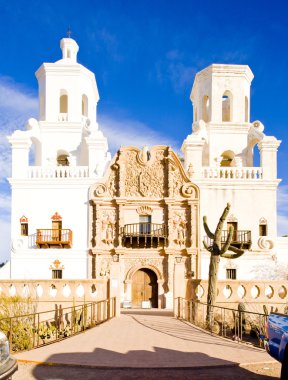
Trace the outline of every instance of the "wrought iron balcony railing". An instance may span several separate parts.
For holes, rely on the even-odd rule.
[[[123,244],[127,247],[127,245],[134,248],[139,247],[137,248],[146,247],[157,247],[162,244],[164,246],[166,243],[168,235],[167,232],[167,227],[165,224],[147,223],[140,223],[128,224],[120,229],[120,233],[122,237]]]
[[[40,248],[71,248],[72,246],[72,231],[69,229],[37,229],[36,238],[36,245]]]
[[[251,235],[251,231],[245,230],[235,230],[233,233],[231,244],[232,245],[238,248],[245,249],[250,249],[252,242]],[[227,240],[229,231],[227,230],[223,230],[222,232],[221,241],[221,245],[223,246]],[[204,239],[206,243],[208,246],[212,246],[213,242],[214,241],[207,236],[205,236]]]

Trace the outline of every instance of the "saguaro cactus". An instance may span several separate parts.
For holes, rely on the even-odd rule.
[[[212,318],[212,307],[215,303],[217,288],[217,283],[218,273],[220,258],[222,257],[230,259],[234,259],[240,257],[245,251],[231,245],[234,230],[232,226],[230,227],[226,241],[222,243],[221,241],[221,237],[224,223],[228,215],[230,208],[230,204],[228,203],[224,210],[220,218],[216,228],[215,233],[212,233],[209,228],[207,222],[207,218],[205,215],[203,218],[203,223],[205,231],[209,238],[213,240],[213,244],[210,246],[203,240],[204,247],[211,253],[210,259],[209,272],[208,295],[207,296],[207,310],[206,321],[211,324]],[[226,251],[231,251],[235,253],[229,253]]]

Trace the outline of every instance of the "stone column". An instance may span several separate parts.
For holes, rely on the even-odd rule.
[[[277,179],[277,152],[278,148],[281,143],[281,141],[276,139],[274,136],[265,136],[263,140],[258,143],[258,147],[260,152],[260,164],[263,169],[263,179],[272,180]]]
[[[17,131],[12,134],[8,139],[8,140],[12,146],[12,178],[28,178],[29,156],[29,151],[32,143],[30,137],[24,136]]]
[[[89,176],[91,177],[102,176],[105,168],[105,155],[108,149],[107,140],[103,135],[101,131],[96,131],[96,132],[85,138],[86,143],[88,150],[88,156]]]
[[[176,299],[178,297],[185,298],[186,293],[185,290],[186,281],[184,281],[185,277],[185,264],[183,261],[183,257],[180,263],[174,262],[174,300],[176,300],[176,302],[174,306],[174,313],[176,316],[175,311],[175,307],[176,309],[178,303]]]
[[[121,291],[120,282],[120,262],[112,262],[110,268],[109,292],[109,294],[110,298],[114,297],[116,298],[115,309],[115,316],[118,317],[120,316],[120,295]]]
[[[201,137],[192,135],[189,135],[184,141],[181,149],[184,154],[184,166],[186,171],[187,171],[191,163],[193,166],[193,179],[196,178],[201,178],[202,161],[203,149],[205,142]]]
[[[161,280],[157,280],[158,286],[158,308],[162,309],[166,308],[165,298],[164,294],[163,283],[165,281]]]

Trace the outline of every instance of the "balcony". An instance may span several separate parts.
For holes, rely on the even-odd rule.
[[[72,246],[72,231],[69,229],[37,229],[36,238],[36,244],[38,248],[71,248]]]
[[[28,178],[35,179],[46,179],[55,178],[64,180],[68,179],[81,178],[89,178],[89,170],[88,166],[49,166],[45,167],[37,166],[30,166],[28,169]]]
[[[167,234],[167,227],[165,224],[145,223],[135,223],[133,224],[128,224],[121,228],[120,233],[122,238],[122,242],[125,247],[130,248],[157,248],[161,246],[164,247],[166,244],[168,235]]]
[[[240,180],[244,181],[251,180],[259,180],[263,179],[263,167],[204,167],[202,170],[202,179],[210,179],[231,180],[235,181],[236,180]]]
[[[251,231],[245,230],[235,230],[233,233],[231,244],[235,247],[242,249],[250,249],[252,243],[251,236]],[[221,246],[223,246],[227,240],[229,231],[228,230],[224,230],[222,231],[221,242]],[[205,236],[204,239],[206,243],[209,247],[213,245],[213,240],[211,239],[207,236]]]

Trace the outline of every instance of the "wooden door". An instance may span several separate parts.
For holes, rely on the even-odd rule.
[[[157,307],[157,300],[158,296],[157,291],[157,278],[154,272],[148,269],[139,269],[134,275],[132,281],[132,307],[141,307],[143,301],[150,301],[152,307]]]
[[[52,240],[55,241],[61,241],[61,233],[62,225],[62,221],[52,221]]]

